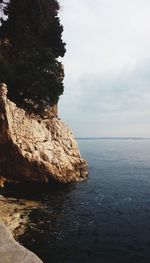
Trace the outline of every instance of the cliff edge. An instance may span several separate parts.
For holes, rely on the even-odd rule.
[[[17,108],[16,105],[7,98],[7,86],[4,84],[0,84],[0,184],[2,185],[6,182],[21,182],[28,181],[49,182],[51,179],[62,183],[75,182],[80,181],[86,178],[88,173],[87,170],[87,163],[82,159],[76,142],[70,129],[58,117],[54,117],[43,119],[39,116],[29,114],[21,108]]]

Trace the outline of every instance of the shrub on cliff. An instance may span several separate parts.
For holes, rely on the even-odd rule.
[[[8,19],[4,19],[1,11],[0,42],[0,82],[6,82],[9,86],[9,97],[18,104],[17,105],[39,113],[45,106],[54,104],[58,102],[59,97],[63,92],[63,68],[61,63],[57,60],[59,56],[63,57],[65,53],[65,45],[62,39],[63,28],[58,17],[58,12],[60,7],[57,0],[10,0],[9,2],[5,1],[0,1],[2,3],[6,2],[4,12]]]

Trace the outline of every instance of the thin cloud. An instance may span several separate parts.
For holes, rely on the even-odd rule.
[[[62,3],[64,7],[61,16],[65,28],[64,39],[67,43],[67,54],[64,60],[66,76],[65,81],[65,95],[61,97],[60,106],[61,115],[73,128],[77,136],[95,136],[93,135],[105,136],[105,133],[110,136],[115,135],[115,125],[116,127],[116,135],[123,136],[133,134],[145,137],[150,131],[150,127],[148,124],[150,117],[149,103],[150,99],[150,94],[149,90],[150,84],[150,78],[149,74],[150,64],[150,19],[149,14],[150,6],[150,2],[146,0],[141,1],[139,0],[116,0],[94,1],[95,2],[84,0],[79,2],[79,0],[63,0]]]

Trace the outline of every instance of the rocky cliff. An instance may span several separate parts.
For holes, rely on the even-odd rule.
[[[69,128],[57,117],[42,119],[40,116],[30,115],[22,109],[16,107],[16,105],[7,98],[7,86],[1,83],[0,88],[0,181],[1,185],[7,182],[15,182],[32,181],[47,182],[53,179],[59,182],[63,183],[81,181],[87,177],[87,164],[81,157],[77,144]]]

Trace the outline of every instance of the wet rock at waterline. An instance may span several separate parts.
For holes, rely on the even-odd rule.
[[[41,208],[39,207],[43,207],[42,203],[38,201],[29,200],[12,198],[8,197],[3,197],[5,196],[0,195],[0,221],[3,221],[11,232],[15,238],[17,238],[21,235],[24,234],[25,231],[28,226],[29,222],[28,214],[29,214],[31,210]]]
[[[16,105],[7,98],[7,86],[4,84],[0,84],[0,184],[2,185],[6,182],[19,182],[30,181],[47,182],[52,179],[62,183],[81,181],[87,177],[87,164],[81,157],[77,144],[69,128],[57,117],[48,118],[42,119],[40,116],[30,115],[22,109],[16,107]]]

